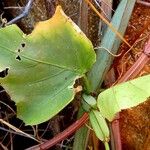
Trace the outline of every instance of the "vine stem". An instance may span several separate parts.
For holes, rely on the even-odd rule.
[[[150,57],[150,38],[146,44],[145,43],[144,49],[142,53],[138,59],[132,66],[121,78],[117,83],[118,84],[124,82],[125,82],[136,77],[148,62],[149,62],[150,58],[149,55]],[[119,121],[120,116],[118,112],[116,119],[114,121],[113,120],[111,125],[112,129],[113,135],[115,143],[115,147],[117,150],[121,150],[122,149],[121,140],[120,132]]]
[[[150,3],[148,2],[146,2],[142,0],[137,0],[137,3],[142,4],[142,5],[150,7]]]
[[[150,57],[150,38],[147,43],[146,43],[143,51],[139,58],[137,60],[132,66],[121,78],[121,79],[117,82],[120,83],[127,81],[127,80],[135,78],[140,72],[144,67],[146,63],[147,64],[149,62],[150,58],[149,55]]]
[[[74,123],[62,132],[60,133],[50,140],[47,141],[47,142],[31,147],[25,150],[46,150],[50,148],[56,144],[64,139],[65,139],[76,131],[81,127],[87,122],[89,117],[88,118],[88,113],[84,113],[82,117],[76,121],[74,122],[76,123]]]
[[[110,150],[108,142],[104,142],[105,150]]]

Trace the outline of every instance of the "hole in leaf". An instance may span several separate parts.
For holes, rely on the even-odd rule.
[[[23,43],[21,45],[23,49],[25,47],[25,43]]]
[[[19,55],[15,58],[20,61],[21,61],[21,57]]]
[[[8,74],[8,72],[9,68],[6,68],[6,69],[0,72],[0,78],[3,78],[7,76]]]
[[[18,53],[19,52],[22,50],[18,49]]]

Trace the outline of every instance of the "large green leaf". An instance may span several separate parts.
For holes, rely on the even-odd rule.
[[[19,118],[23,120],[27,124],[33,125],[38,124],[45,121],[49,119],[55,115],[67,105],[73,98],[75,94],[73,87],[74,82],[76,78],[80,77],[89,70],[95,61],[95,55],[92,44],[76,25],[65,15],[60,6],[58,6],[55,14],[52,19],[39,23],[31,34],[27,36],[15,25],[9,26],[4,28],[0,30],[0,71],[4,70],[9,67],[8,74],[5,78],[0,78],[0,82],[6,90],[17,105],[17,113]]]
[[[126,109],[137,105],[147,100],[150,96],[150,75],[145,75],[147,76],[140,77],[136,79],[121,84],[113,87],[99,94],[97,103],[98,107],[100,110],[102,115],[110,121],[112,121],[115,116],[115,114],[123,109]]]

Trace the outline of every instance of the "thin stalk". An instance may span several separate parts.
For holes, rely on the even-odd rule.
[[[85,88],[85,92],[89,94],[91,92],[90,89],[91,89],[89,81],[86,75],[83,76],[83,77]]]
[[[144,50],[141,55],[138,59],[132,66],[121,78],[117,83],[121,83],[134,78],[138,75],[143,68],[148,62],[150,59],[149,54],[150,56],[150,38],[144,48]]]
[[[104,142],[105,150],[110,150],[108,142]]]
[[[62,132],[57,135],[53,138],[47,141],[46,142],[33,147],[31,147],[25,150],[40,150],[38,149],[42,150],[46,150],[50,148],[56,144],[64,139],[65,139],[76,131],[88,121],[88,113],[84,113],[82,117],[78,120]]]
[[[120,131],[120,126],[119,119],[120,117],[119,112],[116,116],[115,120],[113,120],[111,124],[112,134],[114,144],[115,150],[122,150],[121,138]]]
[[[107,27],[111,27],[110,28],[121,40],[125,43],[127,43],[125,44],[129,47],[131,47],[131,46],[126,40],[117,30],[114,26],[110,23],[109,22],[104,16],[103,18],[103,15],[99,13],[99,12],[95,7],[89,0],[84,0],[88,3],[86,4],[90,4],[89,5],[92,9],[102,20],[103,21],[109,26]]]
[[[142,4],[142,5],[150,7],[150,3],[148,2],[143,1],[141,0],[137,0],[137,3]]]

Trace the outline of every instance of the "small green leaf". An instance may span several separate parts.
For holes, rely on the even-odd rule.
[[[73,87],[75,81],[78,77],[82,77],[91,67],[95,61],[95,54],[91,43],[83,33],[72,21],[72,20],[65,15],[60,6],[58,6],[55,15],[49,20],[39,23],[31,34],[26,36],[16,25],[9,26],[4,28],[0,29],[0,71],[4,70],[9,67],[8,74],[5,78],[0,78],[0,82],[5,89],[16,103],[17,105],[17,114],[19,118],[23,120],[27,124],[34,125],[46,121],[51,118],[64,108],[67,104],[73,100],[75,93]]]
[[[93,129],[94,130],[96,135],[100,140],[104,142],[108,142],[109,140],[109,130],[106,122],[104,117],[103,117],[99,111],[95,110],[91,110],[91,112],[89,113],[91,125],[92,125]]]
[[[115,116],[115,114],[123,109],[127,109],[128,108],[133,107],[147,100],[150,96],[150,75],[145,75],[147,76],[140,77],[136,79],[120,84],[109,89],[99,94],[97,104],[98,107],[101,112],[102,115],[110,121],[112,121]]]
[[[84,102],[83,107],[84,107],[84,103],[86,105],[89,105],[86,107],[89,107],[89,110],[92,108],[96,109],[97,107],[96,99],[93,97],[89,95],[83,94],[83,100],[85,103]]]

